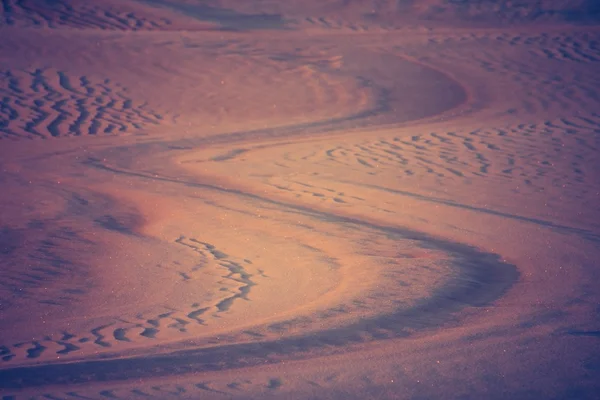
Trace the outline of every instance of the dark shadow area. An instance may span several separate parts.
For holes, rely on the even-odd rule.
[[[15,229],[5,226],[0,227],[0,255],[5,256],[9,255],[22,245],[23,237],[24,235],[19,231]]]
[[[15,389],[51,385],[66,385],[96,381],[104,382],[197,372],[218,371],[315,356],[315,353],[325,355],[361,343],[409,336],[416,330],[434,327],[449,320],[452,314],[465,307],[487,305],[503,295],[517,280],[519,275],[515,266],[502,262],[499,256],[481,251],[473,247],[402,228],[381,226],[365,222],[355,218],[339,216],[276,202],[253,195],[211,186],[178,181],[177,184],[234,193],[239,196],[279,205],[293,212],[345,225],[350,229],[367,229],[376,230],[400,240],[405,239],[417,241],[425,248],[440,250],[448,254],[458,273],[448,284],[414,307],[389,314],[367,319],[341,327],[309,334],[255,343],[232,344],[124,359],[103,359],[70,363],[20,367],[0,370],[0,389]]]
[[[103,228],[109,230],[129,235],[135,235],[134,229],[138,225],[135,220],[135,216],[129,216],[129,221],[108,214],[100,217],[94,221]]]
[[[213,7],[202,4],[188,4],[180,2],[174,2],[166,0],[138,0],[144,3],[156,6],[166,7],[191,17],[204,21],[215,22],[221,25],[223,29],[232,30],[251,30],[264,29],[279,30],[286,29],[287,22],[279,14],[243,14],[230,9]]]

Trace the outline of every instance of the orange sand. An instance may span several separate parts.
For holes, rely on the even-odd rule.
[[[8,2],[0,19],[0,183],[0,394],[6,398],[299,398],[593,398],[599,391],[598,292],[600,166],[599,29],[564,24],[550,2],[539,3],[535,9],[489,11],[486,5],[450,8],[435,0],[400,9],[388,2],[357,2],[344,8],[335,2],[213,2],[210,8],[190,8],[191,1],[88,2],[72,0],[45,7],[35,2]]]

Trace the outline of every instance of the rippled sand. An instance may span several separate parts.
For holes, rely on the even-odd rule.
[[[600,395],[600,291],[598,287],[600,251],[600,31],[593,25],[567,24],[542,5],[491,22],[486,6],[443,6],[433,1],[404,9],[358,1],[354,5],[223,1],[209,7],[189,1],[102,2],[62,1],[51,3],[7,0],[0,16],[0,392],[2,399],[279,398],[283,399],[562,398],[593,399]]]

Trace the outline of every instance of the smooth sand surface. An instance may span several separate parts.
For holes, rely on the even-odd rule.
[[[592,399],[600,397],[600,269],[600,30],[592,23],[598,12],[590,3],[535,2],[519,5],[430,1],[401,6],[395,2],[325,2],[223,1],[200,5],[192,1],[4,1],[0,16],[0,399],[229,399],[425,399]]]

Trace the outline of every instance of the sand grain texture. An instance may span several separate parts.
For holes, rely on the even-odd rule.
[[[418,399],[427,398],[480,399],[595,399],[600,394],[599,278],[600,208],[600,30],[593,24],[599,12],[592,2],[409,2],[147,1],[5,1],[0,4],[0,275],[0,399],[251,399]]]

